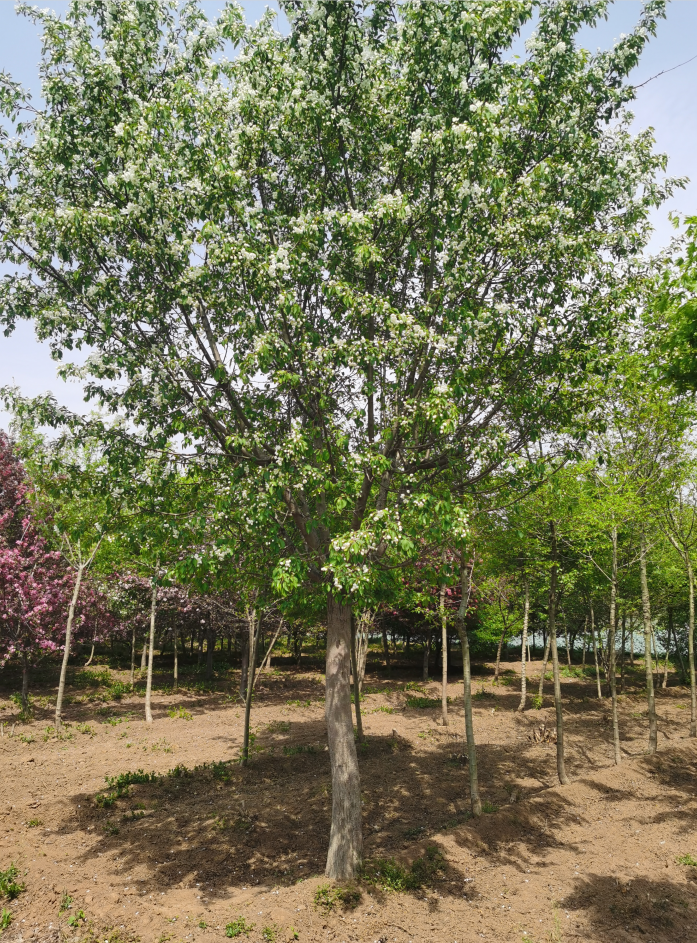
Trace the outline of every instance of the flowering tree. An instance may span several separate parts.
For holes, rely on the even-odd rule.
[[[229,4],[213,25],[193,2],[177,9],[173,0],[85,0],[71,4],[65,21],[45,11],[28,11],[44,27],[43,109],[25,121],[23,90],[6,79],[3,96],[5,114],[22,117],[17,138],[3,137],[2,262],[12,271],[0,288],[0,316],[9,330],[17,318],[32,317],[58,354],[86,342],[96,350],[81,370],[90,396],[125,417],[150,447],[180,435],[231,486],[245,509],[248,534],[262,533],[277,557],[276,586],[283,593],[310,581],[327,599],[326,711],[333,787],[327,876],[353,877],[362,854],[359,774],[352,727],[349,683],[352,604],[369,600],[376,568],[412,557],[416,533],[434,521],[462,541],[467,532],[459,500],[433,501],[433,480],[449,473],[459,496],[480,486],[490,473],[517,461],[529,439],[572,432],[594,388],[586,382],[630,307],[631,259],[647,239],[649,212],[671,187],[655,180],[665,161],[652,154],[650,135],[630,136],[624,106],[634,93],[625,80],[664,9],[659,0],[647,3],[638,26],[609,52],[592,56],[574,44],[578,30],[604,13],[605,2],[542,3],[526,56],[516,61],[508,51],[537,3],[284,2],[290,35],[274,32],[271,13],[247,30],[238,7]],[[225,40],[240,47],[233,61],[216,60]],[[63,420],[47,401],[35,416]]]

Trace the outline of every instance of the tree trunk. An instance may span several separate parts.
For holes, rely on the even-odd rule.
[[[624,693],[625,687],[625,667],[626,645],[626,612],[623,610],[622,615],[621,642],[620,667],[620,689],[621,693]]]
[[[248,664],[243,737],[243,744],[241,756],[241,766],[247,766],[249,757],[249,741],[251,709],[254,685],[256,661],[260,630],[261,618],[257,619],[255,609],[247,610],[249,665]]]
[[[351,662],[353,689],[355,717],[356,717],[356,731],[358,742],[362,743],[364,738],[363,733],[362,720],[360,704],[360,688],[358,668],[355,615],[351,614]]]
[[[157,584],[153,578],[151,601],[151,609],[147,675],[145,701],[145,719],[148,724],[152,724],[153,720],[151,708],[152,677],[153,673],[154,644],[156,619]]]
[[[88,667],[92,662],[94,656],[95,648],[95,642],[93,638],[93,643],[92,641],[90,656],[84,667]]]
[[[697,737],[697,699],[695,669],[694,636],[695,621],[694,612],[694,576],[691,561],[687,553],[687,566],[689,593],[689,612],[688,635],[688,656],[690,680],[691,704],[691,717],[689,733],[690,737]]]
[[[29,680],[29,667],[28,658],[26,652],[22,652],[22,688],[21,692],[22,710],[23,713],[28,712],[29,704],[28,698]]]
[[[518,711],[524,711],[526,704],[526,649],[528,634],[529,606],[529,585],[527,579],[525,582],[524,605],[522,633],[521,656],[521,698]]]
[[[445,594],[446,586],[443,582],[441,585],[439,599],[439,608],[441,620],[441,634],[442,638],[441,645],[442,669],[441,690],[441,700],[442,722],[443,726],[448,726],[449,721],[448,716],[447,686],[448,684],[448,650],[447,627],[447,619],[445,609]]]
[[[539,688],[538,694],[539,698],[542,698],[544,681],[550,652],[550,634],[548,630],[543,657]]]
[[[594,659],[598,698],[601,702],[603,698],[600,677],[600,672],[599,665],[597,640],[594,617],[594,611],[592,601],[590,605],[591,623],[591,631],[593,643]]]
[[[213,661],[215,642],[215,632],[212,617],[209,616],[207,632],[206,656],[206,668],[205,679],[210,682],[213,678]]]
[[[642,534],[640,552],[640,572],[645,654],[645,671],[646,675],[649,727],[649,754],[655,753],[657,748],[657,724],[655,704],[654,683],[651,653],[651,632],[652,628],[646,564],[646,556],[647,552],[645,539]]]
[[[429,631],[426,635],[424,645],[422,675],[422,680],[424,683],[428,682],[429,676],[429,662],[431,639],[431,632]]]
[[[61,727],[62,705],[64,693],[68,662],[70,654],[70,647],[72,627],[76,604],[78,599],[83,573],[83,567],[81,563],[77,569],[77,573],[73,593],[69,607],[66,629],[65,645],[60,674],[55,713],[55,729],[57,734],[60,733]]]
[[[361,865],[362,847],[360,778],[352,723],[350,689],[351,606],[338,602],[330,592],[327,602],[326,697],[325,705],[332,783],[332,818],[325,874],[331,880],[344,881],[353,879]]]
[[[585,668],[586,662],[587,638],[587,627],[588,617],[586,616],[584,620],[584,627],[582,639],[582,667]]]
[[[567,665],[570,669],[572,665],[571,654],[571,649],[569,643],[569,638],[565,612],[564,614],[563,612],[564,629],[565,645],[566,647]]]
[[[497,648],[497,652],[495,668],[494,683],[497,684],[499,679],[500,671],[501,654],[504,640],[506,633],[506,626],[504,621],[504,625]]]
[[[474,738],[473,725],[471,682],[471,671],[466,619],[470,593],[473,564],[471,566],[463,565],[461,572],[461,600],[456,619],[456,628],[460,639],[463,664],[464,707],[471,803],[473,816],[481,816],[482,808],[478,787],[478,777],[476,747]]]
[[[634,634],[633,615],[632,619],[630,631],[630,664],[633,668],[635,663],[634,656]]]
[[[612,560],[611,583],[610,610],[609,645],[608,647],[610,688],[611,694],[614,754],[615,764],[619,766],[621,759],[616,684],[615,660],[616,646],[616,619],[617,597],[617,573],[618,569],[617,556],[617,528],[613,527],[611,536],[612,542]]]
[[[556,748],[558,777],[561,785],[566,785],[569,781],[565,772],[563,715],[558,654],[556,639],[556,596],[557,574],[557,553],[556,532],[554,522],[550,522],[550,527],[552,547],[552,565],[550,577],[549,608],[549,629],[550,645],[552,657],[557,740]]]
[[[141,663],[140,668],[141,672],[146,669],[147,663],[148,639],[148,634],[147,631],[144,635],[143,646],[141,657]]]
[[[176,692],[178,689],[178,634],[177,625],[175,621],[173,631],[174,635],[173,640],[174,659],[173,664],[173,687]]]
[[[384,653],[386,668],[386,673],[389,678],[391,673],[390,664],[390,656],[388,640],[386,629],[383,624],[382,631],[383,649]]]
[[[136,629],[134,624],[132,631],[131,659],[130,678],[130,684],[132,688],[134,686],[135,672],[136,648]]]
[[[670,646],[672,634],[673,622],[673,611],[671,606],[667,606],[668,623],[667,632],[667,637],[662,686],[663,690],[667,688],[668,678],[669,662]]]
[[[241,639],[241,649],[242,647],[241,658],[240,697],[245,698],[248,685],[248,678],[250,654],[249,639],[249,632]]]

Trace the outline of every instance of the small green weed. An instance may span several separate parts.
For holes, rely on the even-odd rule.
[[[676,858],[677,863],[688,866],[695,867],[697,868],[697,859],[688,853],[688,854]]]
[[[81,909],[69,918],[67,922],[69,926],[74,927],[78,927],[82,921],[83,924],[86,920],[86,916],[83,910]]]
[[[473,699],[479,700],[482,699],[486,699],[495,697],[495,693],[487,691],[483,687],[473,695]]]
[[[395,708],[383,705],[376,708],[368,713],[375,713],[380,712],[388,714],[395,714]]]
[[[498,811],[499,807],[496,805],[486,800],[482,805],[482,811],[485,813],[494,813]]]
[[[237,919],[226,925],[225,930],[226,937],[231,938],[235,938],[243,934],[248,935],[255,926],[256,925],[247,923],[244,917],[240,916]]]
[[[13,917],[12,912],[8,909],[3,907],[2,911],[0,915],[0,931],[5,931],[3,930],[8,929],[12,921]]]
[[[9,868],[4,871],[0,871],[0,897],[4,897],[11,900],[17,897],[25,888],[24,884],[19,883],[16,879],[19,875],[19,871],[14,864],[10,864]]]
[[[32,818],[27,822],[27,827],[32,828],[39,827],[43,825],[43,821],[37,818]]]
[[[109,836],[113,836],[118,834],[120,830],[118,826],[110,820],[107,820],[103,827],[104,832]]]
[[[323,884],[318,887],[315,893],[314,898],[315,906],[319,909],[327,913],[333,909],[338,903],[348,908],[352,908],[358,905],[361,899],[361,893],[359,889],[353,886],[332,886],[329,884]]]
[[[275,733],[286,733],[290,731],[290,723],[283,721],[273,721],[267,725],[267,731]]]
[[[27,743],[25,744],[30,744],[35,742],[35,738],[30,734],[28,735],[22,734],[19,738],[20,742]]]
[[[180,706],[179,706],[168,709],[168,717],[175,719],[182,719],[188,721],[192,720],[193,716],[191,712]]]
[[[207,923],[203,920],[200,920],[198,924],[199,928],[204,929],[208,928],[207,927]]]
[[[269,926],[264,927],[262,931],[262,940],[266,943],[275,943],[278,939],[278,935],[281,931],[281,929],[278,925],[274,924]]]
[[[420,888],[425,884],[429,884],[440,870],[444,870],[446,860],[436,847],[432,846],[426,849],[424,857],[416,859],[408,870],[393,859],[378,859],[365,865],[362,874],[363,879],[367,882],[380,886],[387,890],[406,891]]]
[[[76,729],[81,733],[85,735],[94,736],[95,731],[91,725],[87,723],[81,723],[76,725]]]
[[[310,707],[312,703],[310,699],[303,700],[297,699],[287,700],[286,704],[289,706],[298,707]]]
[[[295,746],[283,746],[283,754],[287,756],[300,754],[304,753],[313,754],[317,752],[317,748],[312,745],[299,745]]]
[[[539,695],[532,695],[530,699],[531,700],[531,704],[533,708],[538,710],[542,708],[543,704],[543,697]]]
[[[430,708],[437,708],[441,706],[441,699],[437,698],[419,697],[407,697],[406,702],[406,707],[411,708],[425,709]]]
[[[70,909],[73,902],[73,898],[66,892],[63,893],[59,907],[59,914],[64,912]]]
[[[75,672],[70,681],[71,687],[75,687],[82,688],[96,686],[109,686],[112,682],[111,674],[108,668],[103,668],[96,671],[89,671],[85,669]]]
[[[403,685],[403,691],[415,691],[423,695],[427,695],[427,691],[423,687],[423,686],[416,682],[408,682]]]

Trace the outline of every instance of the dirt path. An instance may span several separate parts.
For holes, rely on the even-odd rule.
[[[645,708],[639,695],[622,698],[623,766],[613,768],[608,708],[593,699],[591,682],[565,681],[569,787],[555,787],[555,745],[531,740],[531,731],[554,718],[550,707],[517,715],[518,685],[495,688],[485,676],[476,684],[475,731],[479,748],[482,797],[490,811],[477,822],[469,821],[459,685],[451,684],[452,728],[438,726],[439,709],[407,707],[403,681],[367,681],[369,692],[363,704],[367,742],[360,749],[366,858],[395,858],[406,867],[434,846],[446,861],[431,884],[408,892],[387,891],[361,882],[357,906],[316,906],[328,836],[330,785],[320,677],[280,669],[265,678],[254,705],[254,757],[246,772],[234,762],[240,750],[242,710],[229,695],[157,695],[152,729],[142,721],[142,699],[133,696],[102,708],[74,703],[68,710],[70,740],[42,739],[51,713],[0,738],[0,871],[15,863],[27,888],[8,907],[14,916],[2,942],[72,940],[210,941],[225,938],[225,927],[241,917],[254,928],[242,940],[351,941],[374,943],[501,941],[648,941],[674,943],[697,940],[697,868],[677,863],[678,856],[697,855],[697,743],[687,739],[686,691],[674,687],[659,697],[659,755],[647,758]],[[130,784],[111,805],[105,778],[141,769],[158,775],[153,782]],[[439,698],[439,685],[432,683],[416,696]],[[65,893],[72,898],[70,908],[58,914]],[[0,720],[10,718],[10,703],[5,701]],[[106,807],[94,803],[99,793],[107,796]],[[85,919],[68,925],[83,910]]]

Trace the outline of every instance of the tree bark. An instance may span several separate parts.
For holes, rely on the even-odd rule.
[[[249,641],[249,633],[246,633],[242,640],[241,645],[242,649],[241,656],[241,665],[240,688],[239,692],[241,698],[245,698],[248,684],[248,679],[250,652]]]
[[[92,642],[90,656],[84,667],[88,667],[92,662],[94,656],[95,648],[95,643],[94,638]]]
[[[643,626],[644,630],[645,662],[645,669],[647,688],[648,714],[649,722],[649,753],[654,754],[657,749],[657,724],[655,702],[653,671],[651,653],[651,634],[652,628],[646,562],[647,549],[645,539],[642,534],[640,550],[640,568]]]
[[[76,579],[73,593],[69,607],[66,629],[65,647],[61,667],[55,713],[55,727],[56,733],[60,733],[61,727],[62,704],[63,700],[68,663],[70,652],[71,633],[75,610],[81,585],[83,573],[83,564],[78,564]]]
[[[141,662],[140,669],[141,673],[146,668],[147,664],[148,639],[148,635],[147,630],[144,635],[143,646],[141,657]]]
[[[618,570],[617,551],[617,528],[613,527],[611,535],[612,545],[612,559],[611,582],[609,644],[608,648],[610,688],[611,694],[614,755],[615,764],[619,765],[621,761],[621,755],[619,731],[615,665],[616,645],[617,574]]]
[[[356,731],[358,742],[362,743],[364,738],[363,733],[362,720],[360,704],[360,689],[356,640],[356,631],[355,616],[352,612],[351,619],[351,661],[353,688],[354,706],[356,721]]]
[[[602,701],[603,697],[600,676],[597,639],[595,626],[594,613],[592,601],[590,605],[591,625],[591,631],[593,642],[594,659],[598,700]]]
[[[422,671],[422,680],[424,683],[428,682],[429,676],[429,662],[431,639],[431,632],[429,631],[425,636]]]
[[[330,592],[327,603],[326,701],[325,705],[332,783],[332,817],[329,844],[325,872],[326,877],[335,881],[351,880],[356,876],[362,860],[362,841],[360,779],[351,712],[350,686],[351,606],[338,602]]]
[[[552,547],[552,565],[550,577],[549,608],[549,633],[553,670],[557,741],[556,745],[558,777],[561,785],[565,785],[569,782],[565,770],[564,745],[563,715],[558,654],[556,639],[556,596],[557,574],[557,551],[556,532],[554,522],[550,522],[550,528]]]
[[[507,627],[504,620],[504,626],[498,643],[496,661],[495,668],[494,683],[498,684],[500,672],[500,666],[502,649]]]
[[[527,580],[525,582],[524,601],[521,654],[521,699],[517,711],[524,711],[526,704],[526,649],[528,634],[529,606],[529,585]]]
[[[550,634],[548,630],[543,657],[539,688],[538,695],[542,699],[544,682],[550,651]]]
[[[691,717],[689,733],[690,737],[697,737],[697,700],[695,662],[694,639],[695,618],[694,613],[694,578],[691,560],[688,553],[686,559],[688,577],[689,595],[688,647],[688,656],[690,680],[691,704]]]
[[[464,712],[467,744],[471,807],[474,816],[481,816],[482,808],[478,787],[478,775],[476,749],[473,728],[470,657],[466,624],[466,618],[470,595],[473,564],[471,565],[463,564],[461,571],[461,600],[456,619],[456,628],[460,639],[462,654],[463,666]]]
[[[447,686],[448,684],[448,650],[447,627],[447,619],[445,609],[445,597],[446,585],[442,582],[439,597],[439,608],[441,620],[441,649],[442,667],[441,690],[441,704],[442,722],[443,726],[448,726],[449,721],[448,716]]]
[[[249,664],[248,664],[243,737],[243,744],[241,756],[241,766],[247,766],[249,757],[249,743],[251,710],[255,676],[255,671],[261,619],[257,619],[256,610],[252,608],[247,610]]]
[[[132,631],[131,659],[130,676],[130,684],[132,688],[134,686],[135,672],[136,648],[136,629],[134,624]]]
[[[146,689],[145,700],[145,719],[148,724],[152,724],[153,720],[151,708],[152,677],[153,673],[154,644],[156,619],[157,585],[153,578],[151,601],[150,627],[148,657]]]
[[[21,692],[22,708],[23,713],[27,713],[29,706],[28,696],[29,682],[29,664],[26,652],[22,652],[22,688]]]
[[[564,632],[566,651],[567,661],[567,665],[570,669],[572,665],[571,654],[571,649],[569,643],[569,638],[565,612],[564,614],[562,612],[564,624]]]

